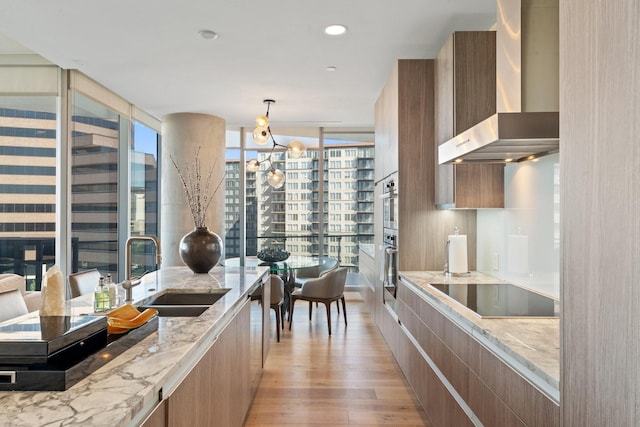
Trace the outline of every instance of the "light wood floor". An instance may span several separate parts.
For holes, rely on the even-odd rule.
[[[377,425],[394,426],[430,426],[423,412],[374,323],[373,317],[366,310],[359,293],[349,291],[346,295],[348,327],[344,326],[344,318],[336,313],[336,305],[332,304],[332,337],[328,336],[325,307],[321,304],[318,308],[314,308],[312,322],[308,321],[308,303],[299,300],[294,311],[294,323],[290,332],[287,324],[278,344],[275,340],[275,320],[270,351],[257,394],[245,422],[245,427],[294,425],[299,426],[373,426]]]

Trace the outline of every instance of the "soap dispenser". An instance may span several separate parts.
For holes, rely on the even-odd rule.
[[[118,302],[118,290],[117,285],[116,283],[112,281],[111,274],[107,274],[106,283],[106,285],[109,291],[110,307],[111,308],[115,308],[119,305]]]
[[[98,286],[94,289],[94,312],[99,313],[108,311],[110,308],[110,299],[109,290],[105,283],[105,277],[100,277]]]

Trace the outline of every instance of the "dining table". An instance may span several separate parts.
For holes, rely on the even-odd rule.
[[[260,259],[255,256],[238,257],[228,258],[223,261],[223,265],[230,267],[238,267],[242,266],[246,267],[269,266],[271,274],[275,274],[282,278],[284,285],[284,303],[285,311],[288,312],[289,308],[290,295],[295,286],[295,274],[297,270],[312,267],[320,267],[329,260],[327,257],[292,255],[286,259],[281,261],[268,262]]]

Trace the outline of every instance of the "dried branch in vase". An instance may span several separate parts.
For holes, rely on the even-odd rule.
[[[210,204],[225,178],[226,172],[223,175],[220,181],[212,192],[211,189],[211,181],[216,163],[215,162],[208,170],[202,186],[202,179],[200,159],[200,147],[198,147],[194,160],[191,165],[185,165],[183,171],[178,165],[171,154],[170,158],[176,170],[183,185],[194,223],[197,228],[206,226],[206,212]]]

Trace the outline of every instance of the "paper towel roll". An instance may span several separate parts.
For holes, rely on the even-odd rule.
[[[42,295],[41,293],[42,304],[40,310],[40,316],[63,316],[65,312],[65,296],[66,296],[64,279],[57,265],[53,265],[45,274],[42,281]]]
[[[467,248],[467,235],[448,235],[449,245],[449,273],[468,273]]]

